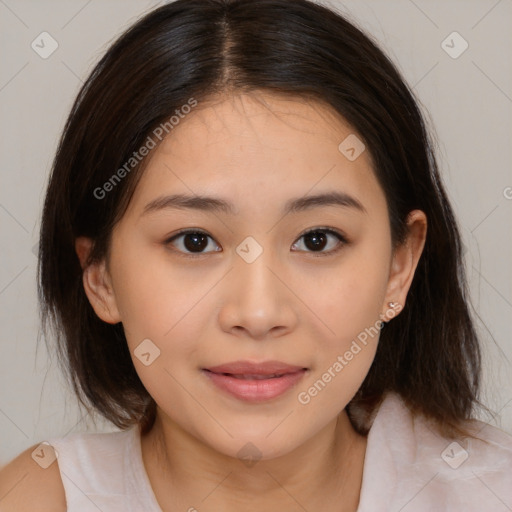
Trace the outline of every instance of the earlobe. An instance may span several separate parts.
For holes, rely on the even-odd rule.
[[[112,284],[111,278],[106,267],[106,261],[89,263],[86,267],[87,258],[92,247],[92,243],[91,239],[84,237],[77,237],[75,244],[75,249],[79,258],[83,271],[82,278],[84,289],[89,301],[99,318],[108,323],[115,324],[121,321]]]
[[[408,230],[405,242],[396,248],[393,255],[388,283],[387,291],[383,307],[387,309],[387,304],[391,302],[400,304],[402,309],[405,304],[408,291],[410,287],[420,258],[425,244],[427,228],[427,219],[425,213],[419,210],[414,210],[409,213],[407,221]]]

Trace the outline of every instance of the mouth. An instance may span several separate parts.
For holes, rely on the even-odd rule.
[[[230,395],[240,400],[248,402],[260,402],[270,400],[281,396],[297,384],[304,376],[308,370],[308,368],[286,364],[278,361],[269,361],[261,363],[253,363],[245,361],[238,361],[231,363],[202,369],[202,371],[217,388]]]
[[[217,375],[222,375],[234,378],[246,380],[263,380],[268,379],[279,378],[286,374],[280,374],[264,375],[252,374],[254,375],[248,374],[243,374],[217,373]],[[217,372],[213,372],[211,373],[215,373]],[[205,370],[208,371],[210,370]]]

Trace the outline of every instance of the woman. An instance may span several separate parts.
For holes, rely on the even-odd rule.
[[[122,430],[112,434],[77,434],[29,448],[2,471],[0,489],[5,510],[152,510],[320,510],[335,511],[416,510],[478,510],[510,506],[512,440],[507,434],[474,419],[480,382],[480,348],[467,304],[459,232],[437,168],[434,153],[417,104],[396,69],[368,37],[335,12],[305,0],[178,0],[148,13],[115,42],[87,79],[69,116],[54,163],[43,213],[40,244],[40,294],[45,322],[55,327],[63,360],[79,398]]]

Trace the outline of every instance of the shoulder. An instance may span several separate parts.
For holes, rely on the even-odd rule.
[[[66,512],[66,502],[65,493],[57,461],[51,445],[42,443],[33,446],[24,451],[8,464],[0,470],[0,508],[2,512],[31,512],[35,510],[42,512]]]
[[[133,461],[136,445],[135,429],[126,431],[101,433],[75,433],[40,443],[29,448],[0,470],[0,512],[34,512],[57,512],[71,510],[82,511],[99,508],[89,499],[89,495],[95,495],[99,504],[104,496],[119,495],[124,496],[124,474],[121,468]]]
[[[433,423],[421,416],[413,415],[402,399],[397,394],[387,396],[378,412],[370,433],[371,437],[373,429],[372,461],[375,466],[393,476],[389,484],[392,489],[393,505],[400,507],[410,502],[411,509],[422,511],[434,506],[441,506],[459,510],[463,505],[465,510],[497,510],[505,504],[512,509],[512,499],[510,492],[512,485],[512,436],[493,426],[477,420],[472,420],[465,425],[471,436],[454,439],[447,439],[439,434]]]
[[[406,443],[409,448],[410,462],[415,457],[422,456],[424,461],[434,460],[436,464],[442,460],[442,467],[451,469],[464,467],[472,473],[489,470],[495,471],[510,469],[512,462],[512,436],[496,427],[482,421],[474,419],[466,422],[463,426],[470,435],[458,438],[450,439],[440,435],[434,422],[420,415],[413,415],[401,397],[395,394],[388,397],[386,401],[386,408],[381,419],[384,428],[389,432],[398,430],[403,436],[402,445]],[[448,469],[447,474],[453,474]],[[512,476],[507,470],[507,476]]]

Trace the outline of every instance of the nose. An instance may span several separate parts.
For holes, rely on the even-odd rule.
[[[237,254],[234,258],[234,267],[230,273],[221,298],[222,305],[219,312],[218,320],[221,327],[224,331],[242,337],[253,338],[259,340],[278,337],[294,330],[299,318],[298,313],[299,301],[292,292],[293,284],[288,282],[290,277],[281,264],[277,263],[271,256],[270,250],[264,250],[254,261],[248,262]]]

